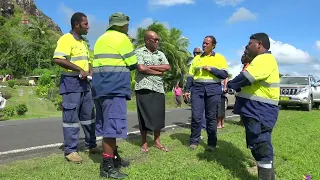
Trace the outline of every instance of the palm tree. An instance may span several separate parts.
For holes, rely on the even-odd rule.
[[[176,28],[168,29],[162,24],[157,22],[153,23],[146,28],[139,28],[137,32],[137,36],[135,40],[135,48],[139,48],[144,46],[144,35],[147,30],[151,30],[157,33],[160,39],[159,50],[163,52],[166,56],[171,66],[171,71],[167,72],[164,76],[165,88],[167,90],[171,90],[175,85],[178,82],[183,78],[183,74],[185,74],[187,70],[187,61],[190,54],[187,49],[189,44],[188,38],[182,36],[182,31]]]
[[[42,67],[41,66],[41,61],[44,61],[46,57],[50,54],[50,57],[53,52],[51,52],[55,43],[59,37],[59,36],[48,27],[48,23],[42,18],[38,18],[34,19],[30,19],[30,22],[26,28],[26,33],[30,34],[33,43],[31,47],[35,48],[36,52],[38,52],[36,56],[37,58],[38,64],[38,68]]]

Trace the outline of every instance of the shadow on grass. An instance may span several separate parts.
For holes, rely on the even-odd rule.
[[[242,126],[244,127],[242,123],[240,121],[228,120],[223,121],[227,124],[235,125]]]
[[[187,146],[189,146],[190,145],[189,140],[190,134],[182,133],[173,133],[175,134],[171,134],[170,137],[173,140],[178,140],[180,141],[182,145]],[[200,145],[204,147],[206,147],[206,143],[202,140],[200,138]]]
[[[176,122],[174,122],[172,123],[180,128],[185,128],[190,129],[191,127],[191,125],[186,123]]]
[[[246,163],[247,165],[250,158],[249,158],[243,154],[241,150],[236,147],[231,143],[223,140],[218,140],[217,144],[218,146],[215,151],[216,152],[211,152],[205,151],[202,153],[200,153],[196,156],[198,156],[199,160],[205,160],[209,162],[215,161],[216,162],[220,164],[226,169],[230,170],[230,171],[234,177],[236,177],[240,179],[251,180],[255,180],[258,178],[257,177],[250,174],[247,168]]]

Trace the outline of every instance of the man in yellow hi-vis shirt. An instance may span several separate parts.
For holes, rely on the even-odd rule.
[[[213,151],[216,147],[217,143],[217,118],[216,120],[218,104],[219,104],[221,100],[222,91],[221,84],[221,80],[227,78],[228,74],[227,70],[228,68],[226,60],[223,55],[214,52],[213,50],[216,45],[216,39],[212,36],[206,36],[203,42],[203,53],[195,57],[190,67],[185,90],[184,96],[189,97],[191,88],[191,97],[192,119],[191,124],[190,147],[192,150],[196,149],[199,143],[201,133],[202,125],[202,120],[203,114],[205,111],[206,125],[206,129],[208,136],[208,146],[207,150]]]
[[[103,150],[103,161],[100,167],[100,176],[105,177],[119,179],[125,178],[128,175],[119,172],[119,168],[128,166],[130,163],[121,159],[117,150],[116,142],[116,138],[127,138],[127,106],[126,101],[131,99],[131,82],[130,71],[136,69],[137,63],[137,58],[134,52],[133,46],[127,35],[129,23],[129,17],[122,13],[115,13],[109,17],[109,25],[106,32],[98,38],[94,47],[93,75],[92,80],[92,88],[93,96],[96,107],[97,118],[96,127],[97,135],[104,137],[102,142]]]
[[[86,43],[82,36],[87,34],[89,27],[87,18],[85,14],[78,12],[71,17],[71,23],[72,29],[69,33],[65,34],[58,40],[56,49],[53,57],[56,64],[64,68],[61,75],[60,86],[60,93],[63,98],[62,106],[63,116],[63,127],[65,154],[66,159],[72,162],[81,162],[82,159],[77,152],[77,147],[80,128],[79,121],[82,126],[85,136],[85,144],[90,153],[101,153],[101,150],[97,148],[95,132],[95,121],[94,106],[90,89],[90,85],[86,77],[92,73],[91,63],[89,59],[89,51]]]
[[[256,161],[257,161],[258,171],[258,176],[259,180],[273,180],[275,177],[273,166],[273,158],[274,160],[273,147],[271,141],[271,134],[277,120],[279,110],[278,103],[280,94],[279,83],[279,72],[278,65],[276,60],[269,50],[270,48],[270,43],[268,35],[264,33],[256,33],[250,37],[250,40],[248,46],[248,56],[254,58],[247,68],[232,80],[228,82],[228,87],[237,91],[237,98],[234,107],[234,113],[241,115],[246,131],[246,139],[247,145]]]

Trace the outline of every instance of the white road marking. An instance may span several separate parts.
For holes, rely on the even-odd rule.
[[[63,145],[63,143],[56,143],[52,144],[44,145],[31,147],[20,149],[10,150],[8,151],[0,152],[0,156],[11,154],[14,154],[22,152],[26,152],[36,150],[43,149],[47,148],[58,147]],[[133,134],[137,134],[141,132],[139,131],[132,131],[127,133],[128,135]],[[165,128],[169,128],[176,127],[179,125],[168,125],[170,126],[165,126]],[[226,118],[238,117],[238,115],[232,115],[230,116],[226,116]],[[97,137],[96,139],[98,140],[102,140],[102,137]],[[191,124],[189,123],[184,123],[187,124]]]

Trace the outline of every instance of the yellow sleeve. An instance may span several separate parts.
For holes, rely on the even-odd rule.
[[[54,52],[53,59],[70,59],[71,50],[71,46],[72,46],[66,35],[64,35],[58,40],[56,48]]]
[[[89,64],[91,64],[92,65],[94,57],[94,52],[92,50],[88,50],[89,56],[88,54],[89,60]]]
[[[120,44],[122,44],[120,48],[120,54],[124,59],[125,63],[127,66],[131,66],[137,64],[137,57],[134,50],[133,45],[129,38],[126,35],[123,40],[123,43]]]
[[[189,69],[189,71],[188,76],[192,76],[192,78],[195,74],[195,59],[193,59],[193,61],[190,66]]]
[[[223,55],[219,55],[219,62],[216,68],[220,70],[223,70],[228,71],[228,67],[227,62],[224,56]]]
[[[268,65],[266,62],[268,62],[264,56],[262,55],[258,55],[257,57],[253,59],[253,60],[243,73],[250,82],[253,83],[253,82],[262,80],[268,77],[273,72],[274,68],[273,66],[270,66],[271,63]]]

